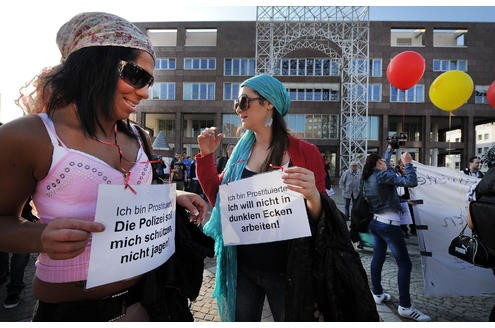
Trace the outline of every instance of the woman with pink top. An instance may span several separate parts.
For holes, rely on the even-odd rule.
[[[140,302],[139,276],[88,289],[85,288],[89,260],[91,235],[104,230],[103,224],[95,222],[98,188],[101,183],[127,186],[152,184],[152,169],[141,140],[128,119],[142,99],[148,99],[148,89],[152,85],[155,56],[151,42],[144,33],[131,23],[117,16],[104,13],[81,13],[59,28],[57,42],[62,55],[61,64],[43,72],[35,81],[37,96],[20,98],[20,103],[32,114],[3,125],[0,130],[0,249],[15,252],[39,252],[33,284],[33,292],[38,301],[33,321],[148,321],[150,316]],[[197,194],[177,192],[177,203],[192,212],[190,219],[202,221],[208,206]],[[31,195],[42,224],[31,223],[20,217],[23,205]]]

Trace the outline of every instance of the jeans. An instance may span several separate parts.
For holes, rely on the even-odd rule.
[[[265,295],[266,295],[274,321],[284,321],[285,317],[285,301],[286,281],[285,274],[259,271],[254,269],[238,267],[236,302],[236,321],[243,322],[260,322],[264,303]]]
[[[410,282],[412,265],[405,242],[402,231],[400,226],[396,226],[372,220],[369,226],[370,231],[374,239],[373,256],[371,264],[371,274],[372,290],[373,294],[378,295],[383,293],[383,289],[381,283],[381,272],[386,256],[387,244],[390,249],[395,259],[398,266],[398,278],[399,300],[399,305],[403,307],[411,307],[410,294]]]
[[[356,200],[355,198],[351,196],[350,198],[345,198],[345,214],[346,220],[349,219],[350,215],[350,207],[351,199],[352,197],[352,203],[354,206],[354,204]]]
[[[23,281],[25,269],[29,261],[30,257],[30,253],[12,253],[10,261],[10,270],[9,269],[9,253],[0,252],[0,277],[4,275],[8,275],[10,271],[10,281],[7,285],[7,294],[19,294],[25,286]]]

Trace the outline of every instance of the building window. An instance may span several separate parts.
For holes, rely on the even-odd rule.
[[[484,135],[484,140],[488,140],[489,139],[489,135],[490,134],[486,133]]]
[[[274,69],[274,75],[283,76],[340,76],[341,63],[340,59],[322,58],[283,58],[276,61]]]
[[[420,103],[424,103],[424,91],[425,89],[423,84],[416,84],[416,85],[405,91],[400,90],[391,85],[390,88],[390,102],[399,102]]]
[[[157,82],[153,84],[152,89],[151,87],[149,91],[150,95],[150,98],[154,100],[175,100],[175,82]]]
[[[200,115],[196,114],[184,114],[183,119],[183,133],[184,137],[191,137],[196,138],[200,134],[202,130],[208,127],[214,126],[214,115],[208,114],[204,114]]]
[[[176,59],[174,58],[157,58],[155,64],[155,70],[175,70],[176,68]]]
[[[332,89],[326,88],[322,89],[318,88],[289,88],[288,91],[291,101],[319,101],[328,102],[326,101],[334,102],[338,102],[340,97],[339,96],[339,90],[336,86],[336,88],[330,88]]]
[[[369,84],[368,87],[368,101],[371,102],[381,102],[382,84]]]
[[[475,88],[475,104],[488,104],[487,97],[487,93],[489,86],[487,85],[476,85]]]
[[[216,58],[184,58],[184,70],[215,70],[216,68]]]
[[[482,140],[482,136],[480,133],[478,136],[478,141],[481,141]]]
[[[374,59],[370,59],[370,75],[373,77],[381,77],[382,75],[382,59],[380,58],[372,58]]]
[[[224,83],[223,94],[223,100],[233,100],[237,99],[239,95],[240,83]]]
[[[291,132],[291,134],[299,138],[308,139],[308,138],[315,139],[338,139],[338,115],[326,114],[288,114],[285,119],[288,127]]]
[[[433,71],[442,72],[453,70],[458,70],[467,72],[468,68],[468,61],[466,60],[462,60],[442,59],[433,59]]]
[[[224,63],[224,76],[251,76],[255,75],[256,63],[254,58],[225,58]]]
[[[175,138],[175,119],[159,119],[157,120],[158,124],[158,130],[156,134],[157,136],[160,131],[164,132],[165,137],[174,138]]]
[[[215,83],[183,83],[183,100],[215,100]]]
[[[481,146],[480,148],[477,148],[477,155],[481,155],[482,151],[482,150]]]
[[[465,47],[465,36],[468,32],[468,30],[463,28],[464,29],[433,29],[433,47]]]
[[[424,28],[403,28],[405,29],[392,28],[390,35],[391,36],[390,41],[390,45],[393,47],[424,47],[424,40],[423,40],[426,29]]]
[[[150,40],[154,47],[165,46],[171,46],[175,47],[177,44],[177,29],[149,29],[148,31],[147,29],[147,34]]]
[[[217,29],[186,29],[185,46],[216,46],[217,42]]]

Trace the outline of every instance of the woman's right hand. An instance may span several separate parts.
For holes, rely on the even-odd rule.
[[[204,156],[214,153],[219,146],[222,139],[224,135],[223,133],[216,135],[217,127],[211,127],[209,128],[205,128],[197,138],[198,144],[200,151],[201,155]]]
[[[41,234],[42,251],[55,260],[60,260],[69,259],[75,257],[83,252],[89,240],[92,232],[102,232],[105,228],[103,224],[79,219],[69,218],[56,218],[48,223]]]

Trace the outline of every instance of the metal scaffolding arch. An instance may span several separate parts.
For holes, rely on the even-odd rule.
[[[369,59],[369,8],[360,6],[344,7],[334,6],[330,7],[326,6],[257,6],[256,35],[256,73],[267,73],[273,75],[275,71],[275,65],[278,61],[291,52],[298,49],[313,49],[321,52],[330,58],[339,60],[341,81],[340,94],[341,105],[340,118],[340,169],[344,170],[350,167],[351,161],[358,161],[363,165],[367,154],[368,95]]]

